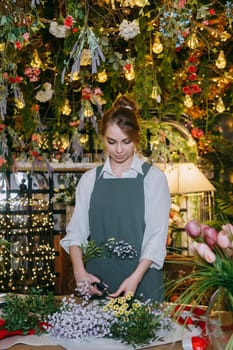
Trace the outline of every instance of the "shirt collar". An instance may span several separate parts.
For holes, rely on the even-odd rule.
[[[142,165],[144,162],[143,160],[139,158],[135,153],[133,159],[133,160],[129,169],[130,171],[130,169],[134,170],[139,173],[143,175]],[[110,160],[108,156],[99,175],[99,178],[105,172],[109,173],[110,175],[114,175],[111,168],[110,164]]]

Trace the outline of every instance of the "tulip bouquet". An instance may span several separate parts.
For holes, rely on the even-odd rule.
[[[228,310],[233,311],[233,224],[224,224],[219,232],[213,227],[192,220],[185,225],[185,230],[192,241],[190,247],[193,252],[194,256],[192,260],[188,262],[193,265],[193,269],[191,273],[174,282],[169,282],[168,285],[169,293],[173,293],[178,288],[185,285],[186,287],[178,298],[178,302],[183,305],[186,304],[209,304],[212,295],[219,289],[221,299],[221,292],[223,298],[227,297],[228,303]],[[226,348],[227,349],[233,349],[233,335],[232,335]]]

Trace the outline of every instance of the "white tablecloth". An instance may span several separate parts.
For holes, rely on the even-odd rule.
[[[20,344],[35,345],[39,346],[42,345],[60,345],[69,350],[108,350],[131,350],[136,349],[132,346],[123,344],[119,341],[106,338],[91,338],[87,341],[82,343],[77,341],[65,338],[56,338],[46,334],[39,336],[32,335],[28,336],[14,336],[4,339],[0,341],[0,349],[6,349],[16,344],[22,343]],[[172,331],[161,333],[161,336],[163,336],[163,341],[156,340],[147,345],[143,347],[137,347],[137,349],[141,349],[146,347],[174,343],[183,339],[183,338],[187,332],[184,328],[178,325],[174,325],[174,329]]]

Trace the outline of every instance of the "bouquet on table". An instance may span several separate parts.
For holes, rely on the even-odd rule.
[[[92,338],[109,338],[119,340],[123,343],[130,345],[134,347],[148,344],[155,340],[163,341],[163,337],[174,328],[174,323],[170,317],[171,313],[170,307],[159,304],[151,303],[149,300],[144,302],[135,299],[131,293],[124,297],[119,297],[111,300],[99,298],[91,300],[78,298],[73,295],[67,296],[62,299],[57,298],[51,294],[42,294],[42,291],[33,290],[27,295],[15,295],[9,294],[5,300],[5,304],[2,309],[2,319],[0,319],[0,340],[6,337],[17,335],[27,335],[48,333],[56,337],[60,337],[74,340],[80,342],[95,340]]]
[[[90,302],[84,299],[81,303],[77,303],[73,295],[66,297],[62,300],[62,304],[60,310],[48,317],[47,322],[51,327],[49,333],[56,337],[63,337],[73,339],[80,342],[87,341],[92,338],[109,338],[119,340],[123,343],[131,345],[134,347],[148,344],[154,340],[162,340],[161,334],[165,334],[173,328],[173,323],[170,316],[170,311],[169,307],[165,308],[164,306],[152,304],[150,301],[142,302],[134,298],[132,294],[128,293],[126,297],[120,297],[108,300],[106,299],[96,299]]]
[[[219,232],[213,227],[191,220],[185,227],[186,232],[192,239],[191,248],[194,254],[193,259],[187,263],[194,265],[191,273],[174,282],[168,282],[169,293],[174,293],[176,289],[184,285],[187,286],[176,301],[181,305],[199,305],[207,303],[208,307],[206,315],[206,331],[209,336],[211,341],[211,327],[215,337],[214,342],[217,343],[217,333],[219,331],[220,343],[226,342],[225,346],[221,345],[218,349],[233,350],[233,323],[232,319],[233,305],[233,225],[229,224],[224,224]],[[210,309],[213,305],[213,298],[215,301],[215,307],[224,301],[228,312],[231,318],[226,337],[223,333],[223,325],[219,326],[218,330],[209,320],[211,316]],[[176,316],[183,311],[181,306],[180,310],[176,310]],[[215,322],[219,323],[216,317]]]

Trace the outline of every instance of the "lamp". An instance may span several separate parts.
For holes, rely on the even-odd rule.
[[[190,163],[160,164],[156,164],[166,175],[171,196],[172,195],[180,195],[180,206],[184,216],[183,217],[184,221],[187,222],[191,219],[194,218],[199,221],[207,221],[212,219],[212,203],[213,191],[215,191],[214,187],[207,178],[194,163]],[[190,247],[191,240],[183,230],[178,232],[180,238],[175,240],[175,247],[178,241],[183,250],[183,254],[192,254]]]
[[[214,187],[206,177],[198,168],[194,163],[184,163],[164,164],[158,163],[160,164],[155,164],[162,170],[163,170],[167,178],[170,191],[171,194],[184,194],[202,192],[210,192],[215,191]]]

